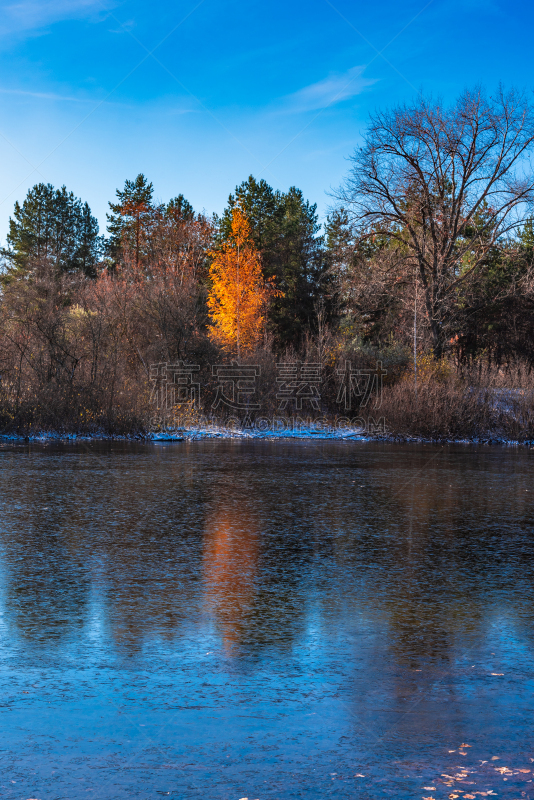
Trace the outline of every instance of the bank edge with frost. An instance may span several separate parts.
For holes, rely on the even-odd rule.
[[[115,441],[156,443],[174,443],[212,439],[225,440],[266,440],[270,441],[291,440],[314,441],[340,441],[427,444],[495,445],[534,448],[534,440],[521,441],[490,435],[476,435],[468,438],[430,437],[416,436],[399,432],[364,433],[347,428],[325,427],[321,430],[303,427],[298,430],[264,431],[246,428],[227,427],[223,425],[212,425],[199,427],[181,428],[159,432],[146,432],[131,434],[111,434],[103,432],[85,433],[87,432],[65,433],[57,431],[44,431],[27,434],[8,433],[0,435],[0,443],[37,443],[97,441]]]

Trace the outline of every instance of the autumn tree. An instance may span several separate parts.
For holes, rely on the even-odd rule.
[[[534,112],[525,96],[516,91],[500,90],[491,98],[481,89],[464,92],[452,106],[423,97],[410,104],[375,114],[371,119],[363,144],[352,156],[352,168],[344,184],[336,194],[339,202],[350,215],[360,242],[382,236],[387,243],[390,268],[398,270],[400,278],[412,272],[423,294],[423,306],[435,356],[439,358],[445,350],[455,318],[457,297],[463,286],[488,267],[491,254],[522,226],[525,208],[534,198],[534,177],[528,158],[534,146]]]
[[[212,323],[211,328],[211,336],[226,348],[235,351],[239,360],[242,352],[250,351],[258,341],[264,321],[266,305],[272,290],[264,279],[262,273],[259,253],[252,240],[249,221],[241,209],[237,207],[232,210],[231,227],[228,238],[221,243],[220,248],[212,253],[213,260],[209,272],[212,285],[208,297],[208,306]]]
[[[313,331],[317,321],[317,311],[320,306],[326,314],[326,321],[331,322],[335,314],[336,299],[331,274],[328,269],[323,238],[320,234],[316,205],[304,199],[302,192],[294,186],[286,192],[276,191],[263,179],[257,180],[251,175],[229,196],[228,205],[219,222],[220,237],[225,240],[230,234],[234,209],[239,208],[245,213],[250,225],[252,240],[260,253],[263,277],[278,289],[278,294],[269,305],[267,319],[277,345],[282,348],[288,345],[299,346],[309,331]]]
[[[134,353],[144,353],[143,360],[176,360],[187,356],[198,358],[208,321],[206,303],[208,275],[208,255],[213,243],[213,224],[203,213],[197,213],[183,196],[179,195],[168,203],[152,207],[147,223],[150,233],[140,270],[136,260],[135,241],[124,240],[122,248],[122,262],[115,271],[117,279],[125,281],[131,308],[125,312],[129,319],[128,330],[137,331],[130,338],[135,342]]]

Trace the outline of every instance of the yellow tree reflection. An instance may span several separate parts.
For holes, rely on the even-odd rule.
[[[214,613],[222,634],[225,649],[228,653],[240,642],[244,625],[253,605],[256,593],[259,549],[259,529],[258,520],[249,500],[234,498],[218,501],[212,513],[208,517],[206,523],[203,564],[206,606]]]

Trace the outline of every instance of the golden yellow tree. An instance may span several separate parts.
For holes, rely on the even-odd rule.
[[[273,291],[263,279],[259,254],[251,238],[250,225],[246,216],[239,208],[234,208],[232,215],[231,234],[218,250],[211,253],[213,260],[210,269],[211,289],[207,300],[212,323],[210,333],[212,337],[227,349],[235,351],[239,360],[242,352],[251,351],[257,342],[262,330],[266,304]]]

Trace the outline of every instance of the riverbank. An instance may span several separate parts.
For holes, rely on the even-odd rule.
[[[280,409],[264,416],[248,414],[246,409],[230,410],[225,414],[192,409],[153,414],[149,409],[103,415],[96,419],[79,419],[58,415],[55,419],[34,413],[30,419],[12,419],[0,434],[0,441],[58,441],[107,440],[173,442],[215,438],[224,439],[273,439],[345,440],[451,444],[494,444],[532,447],[534,443],[534,388],[466,387],[454,382],[428,381],[417,386],[407,381],[400,381],[383,392],[376,402],[341,414],[325,408],[317,416],[296,410],[290,416]]]
[[[161,444],[213,439],[228,440],[272,440],[341,441],[428,444],[500,445],[501,446],[534,448],[534,440],[515,440],[510,438],[487,435],[458,438],[446,437],[424,437],[386,431],[378,433],[362,432],[358,429],[352,430],[348,428],[324,427],[320,430],[309,428],[303,428],[299,430],[260,430],[249,427],[245,428],[218,426],[181,429],[156,432],[140,432],[128,434],[110,434],[102,431],[86,432],[37,431],[28,434],[12,433],[0,433],[0,445],[5,444],[68,442],[99,441],[125,441]]]

